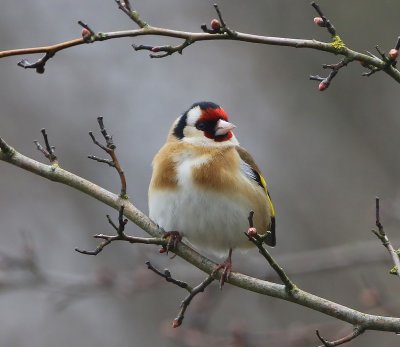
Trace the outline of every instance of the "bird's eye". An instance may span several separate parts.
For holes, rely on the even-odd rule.
[[[201,130],[201,131],[205,129],[206,127],[205,123],[201,122],[201,123],[196,124],[196,128],[199,130]]]

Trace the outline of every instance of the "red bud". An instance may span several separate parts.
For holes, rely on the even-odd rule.
[[[154,47],[152,47],[151,50],[153,52],[160,52],[160,48],[156,46]]]
[[[324,20],[320,17],[315,17],[313,21],[314,21],[315,24],[321,27],[324,27],[325,25]]]
[[[174,319],[172,323],[172,327],[175,328],[179,327],[181,324],[181,323],[178,319]]]
[[[167,251],[166,247],[162,247],[159,249],[159,253],[161,254],[166,252]]]
[[[211,22],[211,28],[214,30],[219,30],[221,27],[221,25],[219,21],[220,20],[214,19]]]
[[[247,234],[250,236],[255,236],[257,235],[257,231],[256,228],[252,227],[251,226],[248,230]]]
[[[389,54],[390,59],[392,60],[396,60],[398,56],[399,51],[398,50],[393,48],[393,49],[390,50],[388,56]]]
[[[91,32],[88,29],[84,28],[83,28],[81,32],[82,38],[87,39],[91,36]]]
[[[323,81],[319,84],[318,89],[319,87],[319,91],[322,91],[326,90],[329,86],[329,84]]]

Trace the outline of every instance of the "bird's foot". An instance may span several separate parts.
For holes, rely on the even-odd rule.
[[[168,231],[170,232],[165,232],[162,238],[167,239],[168,239],[166,246],[162,246],[161,250],[160,248],[160,253],[164,253],[165,252],[168,254],[169,251],[174,249],[176,248],[178,243],[182,240],[182,235],[177,231]]]
[[[225,261],[222,263],[217,265],[213,271],[211,275],[214,276],[218,271],[222,270],[221,276],[220,279],[220,289],[222,289],[222,287],[227,280],[228,280],[232,270],[232,261],[231,257],[232,253],[232,249],[229,249],[229,254]]]

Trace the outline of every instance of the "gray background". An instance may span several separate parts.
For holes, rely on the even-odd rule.
[[[340,71],[330,88],[322,93],[317,90],[318,83],[307,80],[310,74],[325,74],[320,64],[337,62],[340,58],[322,52],[233,42],[198,42],[179,55],[161,59],[149,59],[146,52],[133,52],[131,43],[167,44],[180,42],[171,38],[145,38],[115,40],[73,48],[59,53],[48,64],[43,76],[16,66],[20,57],[0,59],[0,135],[24,154],[43,161],[31,141],[40,138],[40,128],[46,127],[63,167],[114,191],[119,189],[118,177],[111,169],[86,159],[87,154],[103,155],[91,142],[86,132],[97,129],[96,117],[102,115],[118,146],[118,155],[126,171],[129,197],[141,209],[147,212],[147,188],[151,173],[151,159],[164,141],[171,122],[195,101],[209,100],[222,104],[237,127],[236,134],[242,145],[252,153],[267,177],[277,212],[278,246],[271,253],[284,259],[294,254],[345,245],[352,247],[361,242],[375,242],[376,246],[358,254],[354,261],[367,260],[377,254],[387,261],[360,266],[351,263],[344,268],[297,275],[293,278],[300,287],[322,297],[371,313],[399,315],[398,279],[386,274],[391,260],[370,230],[374,227],[374,199],[377,194],[382,198],[382,217],[387,234],[395,240],[399,226],[400,198],[398,149],[400,144],[398,96],[395,82],[381,72],[369,78],[361,77],[363,69],[357,62]],[[113,244],[95,258],[74,253],[74,247],[95,248],[91,234],[110,231],[105,215],[117,216],[115,212],[78,192],[45,180],[0,162],[0,231],[2,252],[16,256],[21,255],[21,231],[30,237],[37,253],[37,262],[51,284],[32,280],[26,272],[12,269],[5,262],[0,274],[0,344],[6,346],[200,346],[207,344],[227,346],[307,346],[319,344],[313,332],[318,327],[327,338],[337,338],[349,332],[351,327],[302,307],[225,286],[221,293],[214,287],[189,308],[184,324],[178,331],[169,327],[186,292],[146,272],[144,261],[149,259],[162,268],[167,267],[178,277],[194,284],[205,276],[179,259],[171,260],[152,247]],[[89,23],[95,31],[111,31],[136,27],[111,1],[44,0],[26,1],[2,0],[0,7],[0,50],[52,44],[80,36],[79,19]],[[219,4],[229,25],[239,31],[275,36],[329,40],[327,32],[313,24],[314,11],[307,1],[256,1],[221,0]],[[338,0],[319,2],[349,47],[360,51],[373,50],[376,43],[385,50],[392,48],[399,34],[398,17],[400,6],[398,1]],[[201,24],[215,17],[211,1],[138,1],[134,6],[152,25],[197,32]],[[272,272],[253,250],[244,255],[234,254],[234,269],[263,278]],[[393,346],[400,338],[390,333],[368,332],[353,342],[352,346]],[[334,255],[322,251],[322,257],[304,262],[303,269],[331,260]],[[136,226],[130,225],[127,230],[130,234],[144,235]],[[371,292],[383,300],[371,306]],[[244,335],[247,344],[238,344]]]

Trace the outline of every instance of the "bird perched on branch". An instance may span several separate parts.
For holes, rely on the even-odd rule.
[[[251,155],[241,147],[232,131],[236,127],[228,119],[226,112],[217,104],[210,102],[196,102],[173,123],[166,142],[153,159],[153,172],[149,189],[149,216],[166,231],[166,237],[173,238],[175,242],[184,237],[196,247],[219,254],[229,254],[225,261],[216,267],[215,272],[222,270],[220,285],[229,277],[232,266],[231,254],[233,249],[245,249],[254,246],[243,233],[248,230],[248,217],[250,211],[254,211],[254,225],[259,235],[265,235],[265,243],[275,247],[275,212],[265,180]]]

